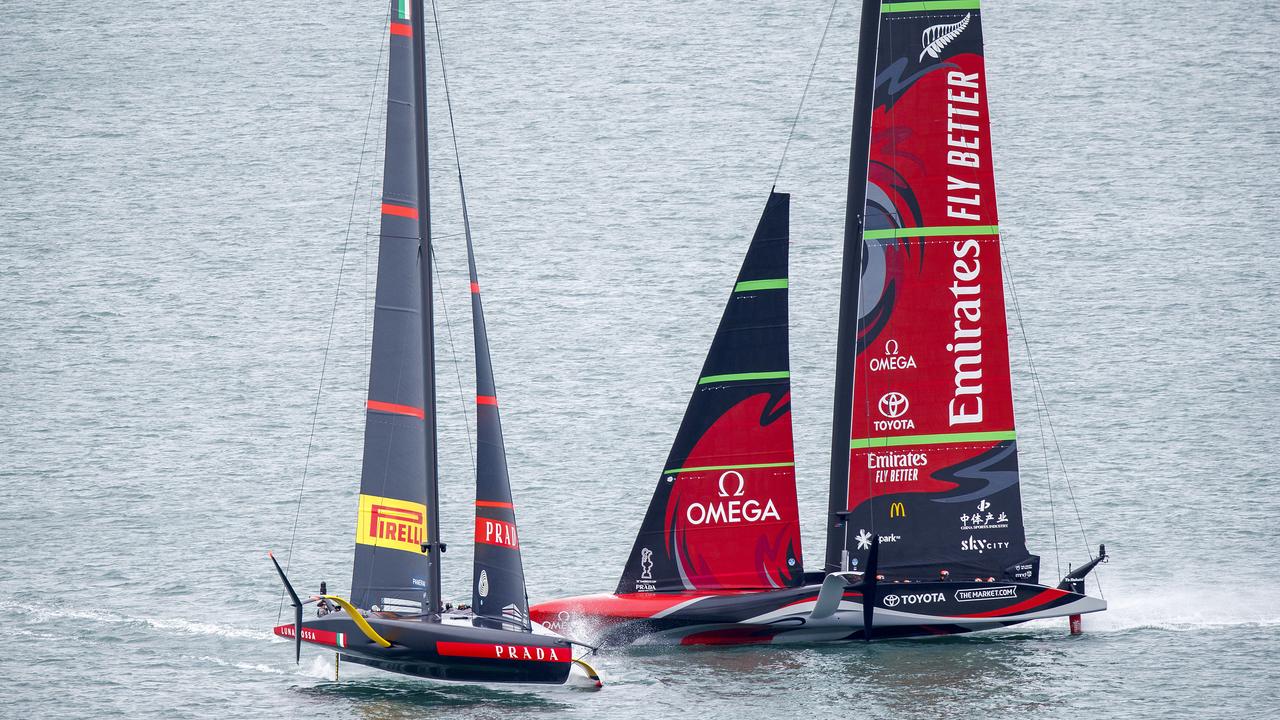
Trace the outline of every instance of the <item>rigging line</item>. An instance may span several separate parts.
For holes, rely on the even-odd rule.
[[[437,294],[440,300],[449,342],[449,346],[458,386],[461,412],[463,416],[469,453],[471,457],[473,472],[475,472],[475,454],[471,440],[471,433],[466,396],[461,377],[460,366],[452,333],[452,324],[450,320],[437,258],[433,243],[431,250],[434,271],[436,278]]]
[[[801,97],[778,164],[773,182],[773,188],[776,185],[801,115],[809,87],[814,73],[839,0],[833,0],[830,11],[803,89]]]
[[[472,240],[462,172],[455,124],[445,62],[442,37],[436,1],[430,0],[434,30],[437,38],[437,53],[440,64],[442,83],[446,98],[446,105],[449,122],[451,142],[454,150],[461,209],[468,252],[469,256],[473,254]],[[454,366],[458,377],[459,391],[463,398],[463,413],[466,424],[468,447],[471,452],[471,434],[468,416],[466,410],[467,404],[463,394],[461,377],[452,340],[452,330],[449,326],[451,352],[454,352]],[[473,476],[478,472],[474,452],[472,450],[472,462]]]
[[[1056,520],[1056,511],[1054,503],[1050,459],[1047,448],[1047,439],[1040,395],[1033,388],[1033,404],[1039,425],[1042,454],[1045,464],[1045,477],[1050,507],[1051,526],[1055,555],[1055,566],[1058,577],[1062,577],[1060,551]],[[1006,276],[1009,280],[1010,297],[1018,327],[1029,357],[1030,353],[1028,340],[1017,294],[1014,286],[1007,253],[1002,244],[1000,258]],[[1034,388],[1035,384],[1035,372],[1028,360]]]
[[[1050,433],[1050,438],[1053,442],[1063,476],[1084,543],[1087,557],[1092,558],[1091,548],[1075,496],[1069,479],[1069,475],[1056,433],[1046,395],[1042,386],[1026,336],[1024,331],[1023,337],[1034,386],[1045,412],[1045,417]],[[1015,282],[1011,270],[1011,266],[1006,263],[1006,275],[1008,276],[1011,293],[1016,296]],[[1019,323],[1023,322],[1019,314]]]
[[[435,0],[431,0],[430,4],[432,12],[434,29],[437,37],[437,51],[440,62],[442,82],[446,97],[446,103],[450,126],[452,142],[455,154],[455,165],[458,173],[460,192],[462,185],[462,173],[460,165],[460,154],[458,150],[456,129],[452,109],[451,98],[447,78],[447,73],[444,59],[442,38]],[[467,233],[469,239],[469,225],[466,221],[467,214],[464,195],[462,199],[462,209],[464,217],[464,225],[468,226]]]
[[[360,180],[363,170],[366,147],[377,94],[377,83],[381,74],[382,60],[387,42],[389,17],[388,13],[381,35],[379,57],[371,90],[358,165],[340,259],[338,276],[322,360],[321,369],[310,427],[308,444],[304,459],[304,466],[297,499],[288,552],[285,563],[285,573],[290,567],[308,471],[310,458],[312,454],[320,404],[336,319],[336,315],[341,295],[342,283],[354,219],[354,211],[360,192]],[[278,604],[277,624],[281,618],[285,592],[282,588]]]
[[[371,238],[376,236],[370,233],[373,217],[380,217],[380,212],[375,212],[375,207],[380,204],[378,178],[382,176],[385,169],[385,133],[379,137],[374,158],[374,166],[369,176],[369,203],[366,209],[365,242],[363,244],[363,256],[364,264],[363,273],[364,289],[362,299],[363,308],[362,347],[371,347],[372,341],[370,316],[373,303],[370,291],[370,278],[369,267]],[[378,126],[385,126],[386,100],[379,105]],[[365,372],[362,385],[367,388],[371,371],[371,363],[364,363]],[[382,228],[376,235],[380,241]]]

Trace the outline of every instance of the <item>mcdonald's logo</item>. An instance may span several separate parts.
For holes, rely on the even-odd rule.
[[[906,518],[906,513],[904,503],[900,501],[896,501],[890,504],[889,517],[892,518]]]

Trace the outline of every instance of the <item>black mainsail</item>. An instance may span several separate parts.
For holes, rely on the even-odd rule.
[[[601,681],[589,665],[572,657],[572,643],[561,636],[528,625],[524,584],[483,318],[468,227],[467,241],[476,338],[480,452],[477,470],[477,532],[475,613],[460,608],[445,612],[440,600],[440,556],[445,547],[439,539],[430,209],[427,158],[424,19],[422,0],[391,0],[391,12],[385,165],[374,326],[351,601],[329,594],[302,601],[277,562],[275,566],[295,609],[294,623],[275,626],[275,635],[337,649],[343,659],[385,670],[436,679],[481,682],[564,683],[579,665],[597,688]],[[317,601],[317,618],[304,622],[304,605]]]
[[[434,488],[436,480],[434,390],[431,326],[429,204],[425,174],[426,137],[422,134],[425,91],[420,50],[422,18],[411,18],[406,3],[393,2],[389,49],[383,194],[368,397],[351,598],[356,607],[424,612],[439,608],[439,575],[424,547],[431,539],[429,518],[435,515]]]

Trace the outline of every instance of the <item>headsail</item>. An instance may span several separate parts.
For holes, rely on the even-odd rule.
[[[467,243],[475,350],[477,439],[475,543],[472,604],[475,613],[482,617],[498,619],[525,627],[529,626],[527,597],[503,437],[473,248],[468,228]]]
[[[784,587],[799,584],[803,575],[795,482],[790,403],[787,298],[787,261],[789,234],[789,195],[771,193],[751,244],[617,590],[622,593],[699,589]]]
[[[421,545],[427,542],[428,514],[436,511],[428,502],[428,486],[433,481],[434,463],[429,460],[426,422],[434,419],[424,373],[425,312],[420,246],[426,208],[421,206],[419,159],[419,93],[415,87],[413,28],[403,3],[393,3],[390,39],[385,163],[377,280],[365,435],[351,595],[354,606],[420,612],[430,607],[433,592],[430,565]]]
[[[872,3],[880,7],[864,12],[863,43],[874,43],[874,97],[854,127],[866,133],[867,153],[853,156],[850,185],[865,179],[864,224],[846,235],[846,251],[860,258],[860,277],[846,278],[843,291],[856,313],[842,312],[842,326],[857,318],[852,335],[843,335],[841,351],[855,356],[837,370],[852,378],[852,393],[838,395],[834,444],[848,443],[847,468],[833,468],[833,505],[853,509],[847,529],[831,525],[827,557],[828,569],[841,561],[836,553],[847,540],[854,561],[865,563],[873,535],[879,535],[881,573],[913,577],[935,577],[944,568],[954,574],[1037,580],[1039,559],[1027,553],[1022,521],[980,19],[978,0]],[[851,213],[859,199],[850,191]]]

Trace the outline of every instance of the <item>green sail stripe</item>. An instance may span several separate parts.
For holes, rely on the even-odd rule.
[[[788,278],[781,278],[779,279],[768,279],[745,281],[737,283],[733,292],[741,292],[757,290],[784,289],[788,288]]]
[[[891,2],[882,4],[882,12],[886,13],[955,10],[980,10],[979,0],[927,0],[915,2]]]
[[[668,469],[663,471],[663,475],[704,471],[731,470],[753,469],[766,468],[794,467],[795,462],[782,462],[780,463],[769,463],[747,464],[713,466],[687,467]]]
[[[926,445],[952,443],[997,441],[1013,440],[1017,437],[1014,430],[1008,431],[996,431],[942,434],[868,438],[855,438],[850,440],[850,450],[875,447],[886,447],[912,445]]]
[[[408,0],[398,0],[397,7],[398,5],[398,19],[409,19],[407,4]]]
[[[867,230],[863,234],[864,239],[872,240],[914,237],[949,236],[972,235],[999,235],[998,226],[992,225],[984,226],[940,226]]]
[[[755,380],[784,379],[789,378],[789,371],[772,371],[768,372],[757,372],[716,375],[703,377],[698,380],[698,385],[702,385],[716,383]]]

